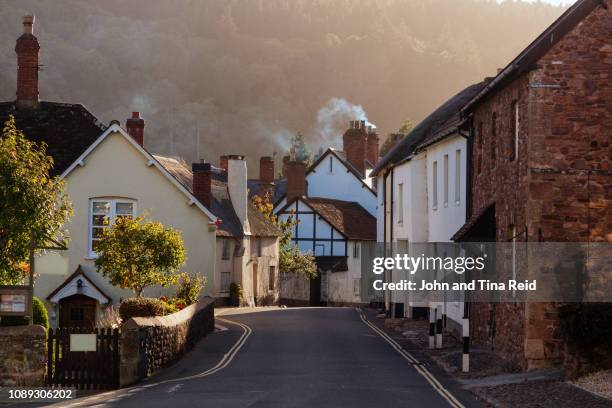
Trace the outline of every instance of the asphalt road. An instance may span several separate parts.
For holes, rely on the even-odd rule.
[[[408,360],[375,330],[364,323],[354,308],[297,308],[255,312],[225,316],[227,320],[242,323],[245,327],[224,323],[230,330],[212,333],[179,362],[161,374],[134,388],[116,391],[83,400],[77,404],[60,404],[56,406],[123,407],[145,408],[168,407],[260,408],[327,407],[339,408],[450,407],[475,406],[476,402],[431,367],[426,371],[434,376],[434,381],[418,370],[427,367]],[[202,374],[195,378],[184,378],[197,374]]]

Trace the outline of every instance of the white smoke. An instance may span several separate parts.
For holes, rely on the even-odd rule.
[[[315,130],[319,140],[325,148],[329,147],[342,148],[342,135],[347,128],[350,120],[362,120],[366,121],[366,125],[375,128],[376,126],[368,121],[367,114],[361,105],[353,104],[342,98],[332,97],[317,113]]]

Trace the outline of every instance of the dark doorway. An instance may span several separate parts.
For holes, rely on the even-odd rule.
[[[316,278],[310,280],[310,297],[309,306],[322,306],[321,297],[321,272],[319,269]]]
[[[83,295],[74,295],[60,300],[59,305],[59,327],[86,327],[93,328],[95,325],[96,315],[96,306],[97,300]]]

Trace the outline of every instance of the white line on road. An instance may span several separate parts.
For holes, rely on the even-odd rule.
[[[184,384],[180,383],[182,384],[177,384],[170,388],[167,392],[167,393],[172,394],[176,392],[181,388],[182,388]]]
[[[228,366],[245,343],[248,338],[251,334],[252,330],[248,325],[238,322],[231,321],[217,316],[214,318],[225,323],[238,326],[242,328],[243,332],[238,340],[215,366],[201,373],[185,377],[166,380],[128,388],[112,391],[73,401],[67,405],[63,403],[51,405],[50,407],[59,407],[68,408],[79,407],[105,397],[115,397],[110,400],[102,401],[103,404],[111,401],[115,402],[120,399],[144,388],[148,388],[172,382],[185,382],[183,381],[209,376],[219,371]],[[120,396],[116,394],[121,393]],[[182,384],[177,385],[182,386]]]
[[[462,404],[445,388],[442,385],[424,366],[420,365],[420,362],[404,349],[394,340],[383,331],[370,322],[365,316],[362,310],[356,307],[362,321],[385,340],[404,358],[411,363],[411,364],[432,386],[442,397],[446,399],[453,408],[465,408],[463,404]]]

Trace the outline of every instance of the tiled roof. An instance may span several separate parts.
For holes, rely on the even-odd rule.
[[[273,193],[271,198],[271,202],[274,203],[278,202],[286,193],[287,186],[287,182],[285,178],[280,179],[276,179],[272,188]],[[247,186],[249,190],[249,200],[255,195],[260,194],[261,182],[259,179],[249,179],[247,182]]]
[[[302,197],[301,199],[336,229],[349,239],[358,240],[376,240],[376,219],[366,210],[356,202],[346,201],[324,198],[318,198]]]
[[[217,236],[221,236],[239,238],[243,236],[243,230],[239,219],[234,210],[229,194],[227,186],[227,173],[220,169],[213,167],[212,172],[211,192],[212,196],[210,211],[222,221],[217,230]],[[182,159],[155,155],[155,158],[186,188],[193,193],[193,175],[187,164]],[[275,236],[279,236],[280,232],[275,226],[265,219],[257,209],[253,205],[249,203],[247,214],[252,235],[266,237]]]
[[[397,144],[382,158],[374,169],[371,175],[374,176],[383,169],[388,166],[396,164],[409,157],[417,148],[421,144],[439,134],[445,125],[459,117],[460,111],[464,104],[480,91],[485,86],[485,82],[480,82],[464,89],[455,95],[440,106],[422,121],[404,138]]]
[[[59,175],[65,170],[108,128],[94,116],[83,106],[79,104],[71,104],[42,101],[37,109],[17,109],[14,102],[0,102],[0,122],[2,126],[9,116],[13,114],[18,129],[22,130],[28,139],[39,143],[44,142],[47,146],[47,152],[54,160],[52,175]]]

